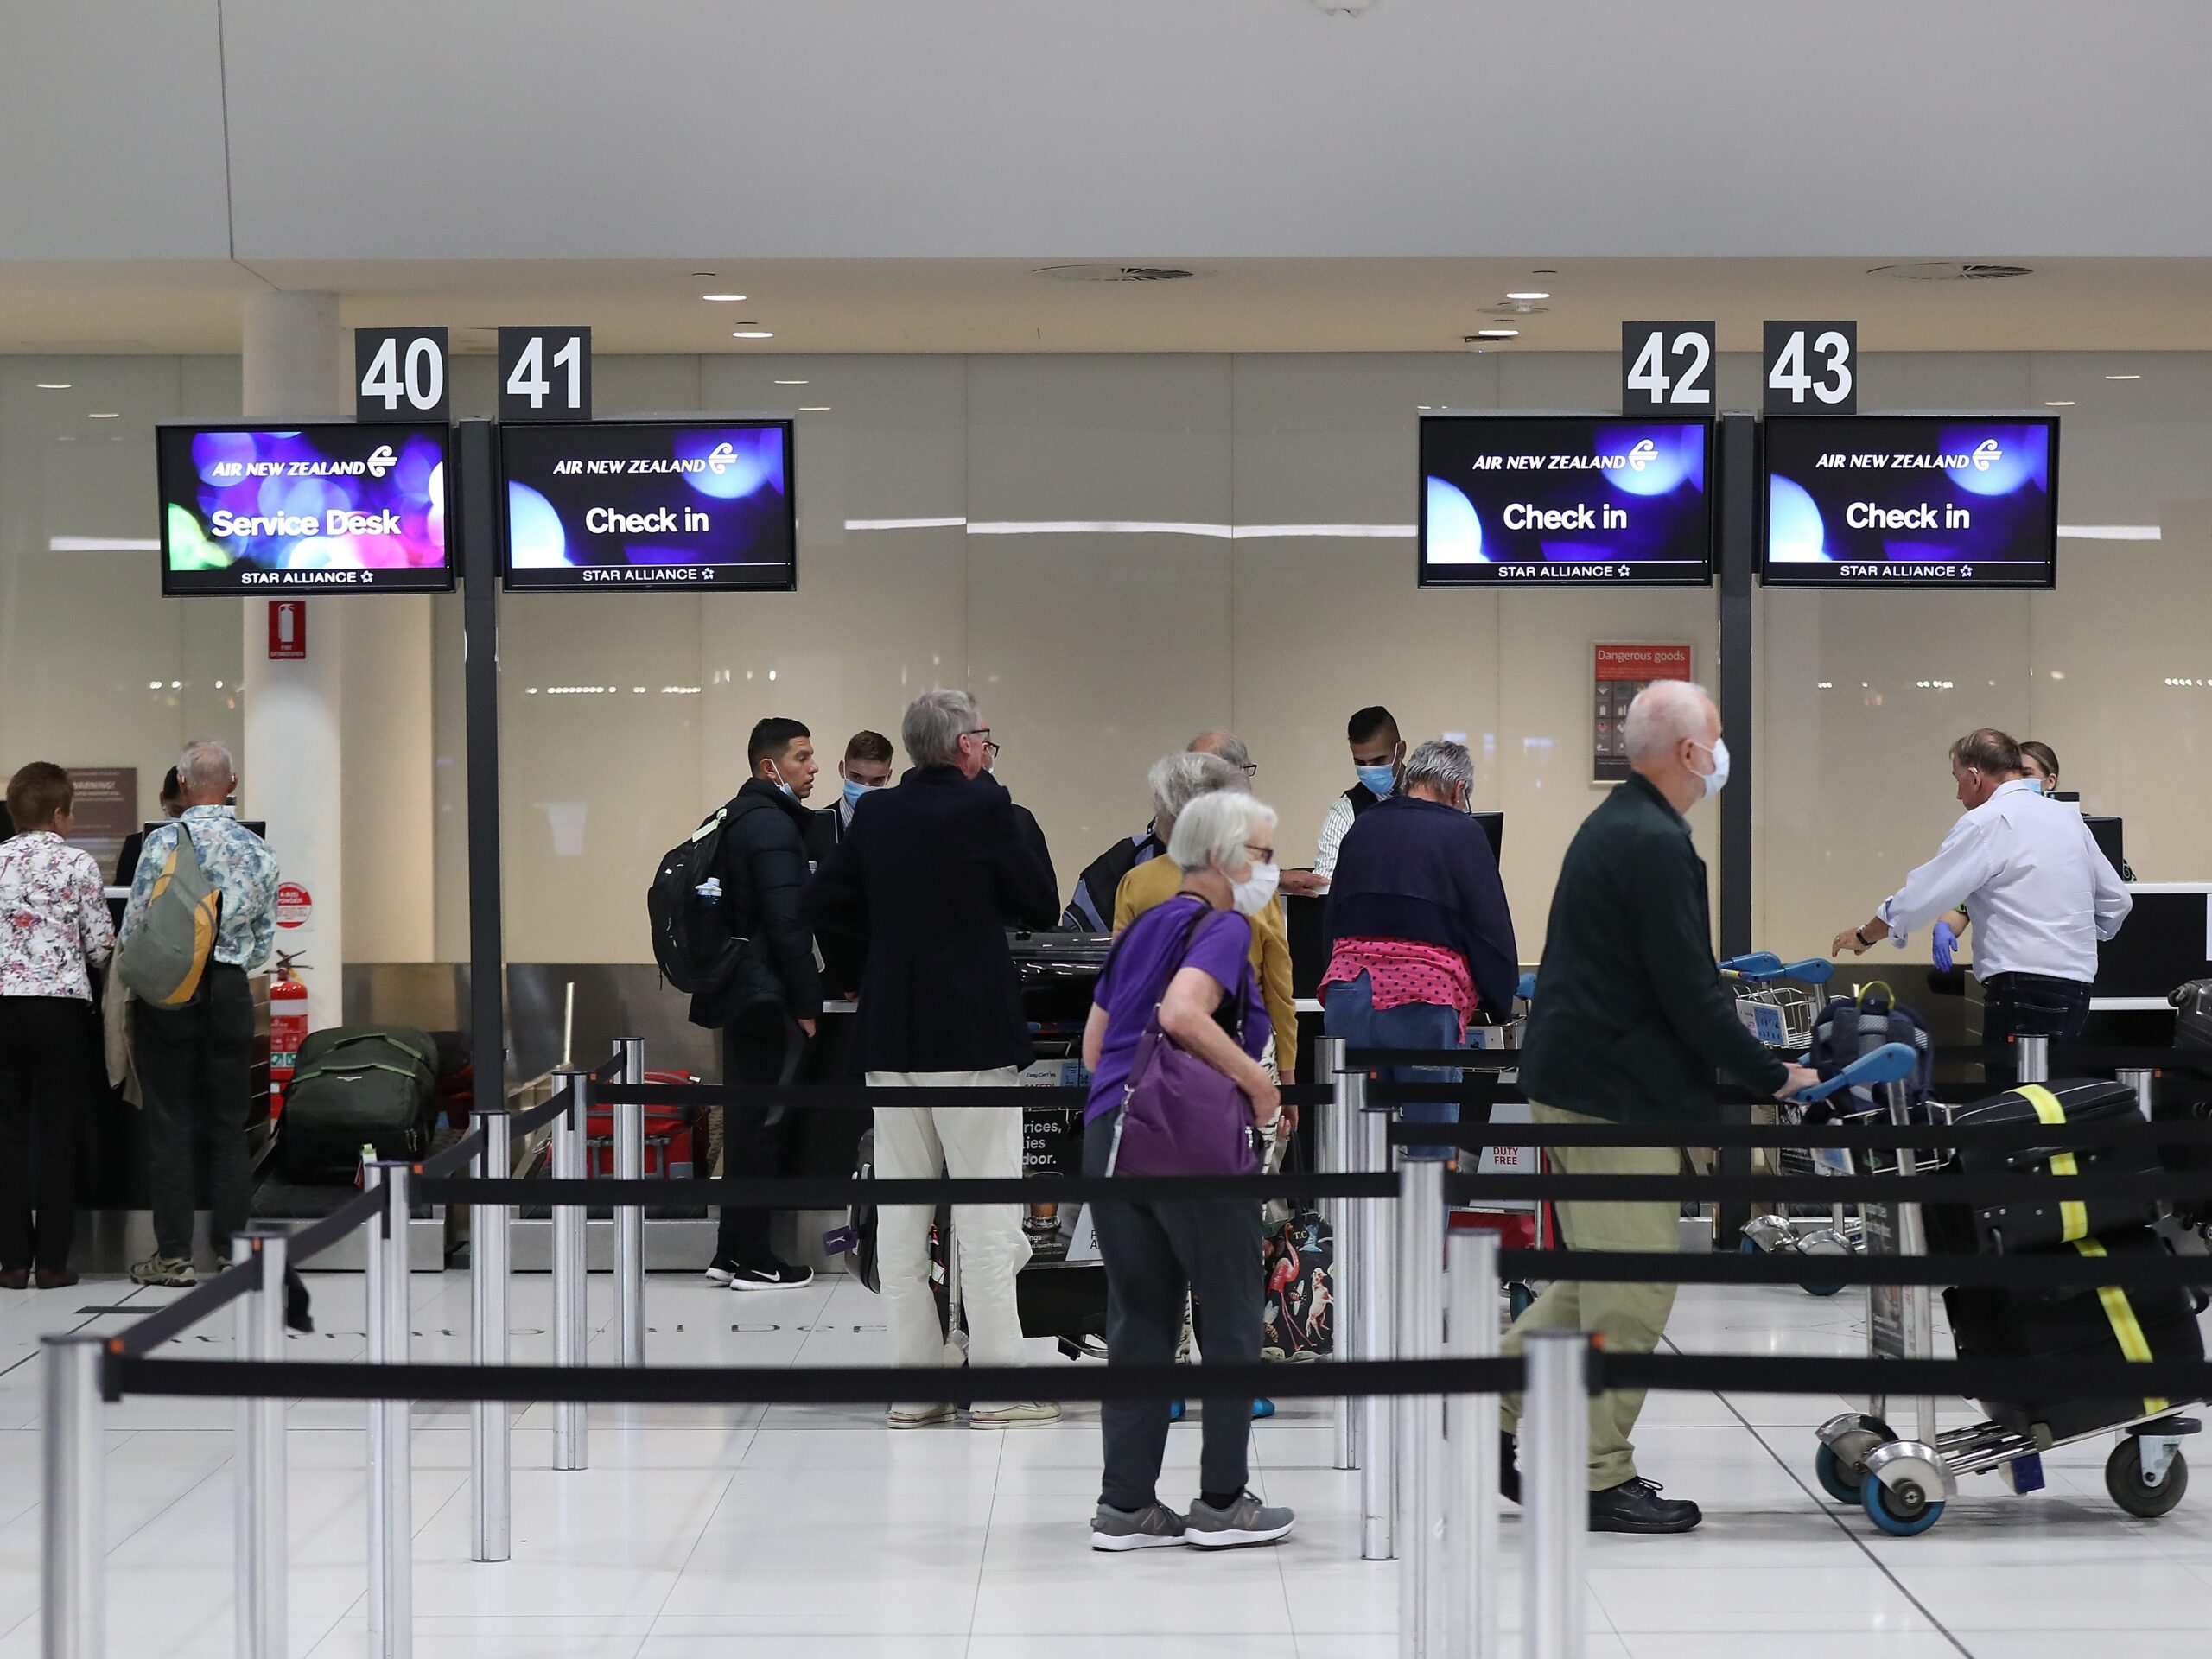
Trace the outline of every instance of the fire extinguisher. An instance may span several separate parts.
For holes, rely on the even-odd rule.
[[[284,1092],[296,1069],[297,1054],[309,1030],[308,988],[296,976],[306,964],[292,953],[277,954],[274,980],[269,988],[271,1118],[282,1113]]]

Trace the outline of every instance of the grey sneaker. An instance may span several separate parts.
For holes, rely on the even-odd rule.
[[[188,1288],[196,1286],[196,1276],[191,1260],[183,1257],[171,1258],[156,1255],[131,1266],[129,1275],[134,1282],[146,1286]]]
[[[1095,1551],[1120,1552],[1180,1545],[1186,1541],[1185,1520],[1165,1505],[1156,1502],[1143,1511],[1125,1511],[1100,1503],[1092,1522],[1091,1547]]]
[[[1185,1521],[1185,1541],[1200,1548],[1225,1548],[1273,1543],[1289,1535],[1295,1523],[1294,1512],[1286,1507],[1263,1505],[1249,1490],[1226,1508],[1217,1510],[1200,1498],[1193,1502]]]

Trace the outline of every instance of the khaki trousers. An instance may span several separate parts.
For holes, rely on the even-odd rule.
[[[1610,1353],[1642,1353],[1654,1351],[1664,1330],[1677,1290],[1674,1285],[1563,1281],[1553,1283],[1517,1319],[1504,1338],[1503,1352],[1518,1356],[1527,1332],[1547,1329],[1588,1330],[1598,1333]],[[1676,1203],[1560,1203],[1556,1208],[1564,1247],[1573,1250],[1674,1253],[1679,1249]],[[1588,1487],[1593,1492],[1618,1485],[1637,1476],[1630,1434],[1644,1402],[1643,1390],[1612,1390],[1592,1397],[1590,1406]],[[1681,1172],[1683,1154],[1674,1147],[1561,1147],[1548,1149],[1553,1168],[1568,1174],[1674,1174]],[[1532,1118],[1538,1125],[1600,1125],[1604,1119],[1532,1103]],[[1522,1404],[1519,1395],[1506,1395],[1501,1402],[1501,1422],[1508,1434],[1516,1432]]]

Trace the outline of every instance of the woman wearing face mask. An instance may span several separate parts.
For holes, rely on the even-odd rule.
[[[1406,762],[1403,791],[1361,817],[1344,840],[1333,877],[1326,925],[1332,955],[1321,984],[1326,1034],[1344,1039],[1351,1046],[1451,1050],[1464,1046],[1468,1024],[1478,1009],[1509,1014],[1518,973],[1517,950],[1508,904],[1489,840],[1469,814],[1473,762],[1465,745],[1439,739],[1419,746]],[[1454,1105],[1409,1103],[1403,1108],[1408,1122],[1456,1122]],[[1398,1068],[1390,1075],[1405,1081],[1451,1082],[1458,1073],[1444,1068]],[[1408,1148],[1409,1155],[1444,1157],[1446,1147]]]
[[[1259,1061],[1271,1029],[1249,964],[1250,918],[1273,900],[1279,880],[1272,843],[1277,814],[1245,792],[1218,791],[1193,798],[1177,817],[1168,851],[1183,880],[1175,897],[1138,917],[1121,937],[1099,981],[1084,1039],[1084,1060],[1094,1074],[1084,1130],[1085,1176],[1110,1173],[1134,1057],[1156,1008],[1160,1030],[1181,1049],[1230,1079],[1248,1100],[1254,1125],[1266,1135],[1287,1134],[1296,1121]],[[1206,1364],[1257,1364],[1263,1324],[1260,1211],[1247,1199],[1098,1204],[1092,1211],[1109,1287],[1107,1344],[1111,1365],[1166,1365],[1174,1362],[1188,1293],[1207,1308],[1200,1389]],[[1160,1502],[1156,1489],[1171,1417],[1166,1400],[1106,1402],[1102,1409],[1105,1471],[1092,1530],[1093,1548],[1115,1552],[1187,1543],[1213,1548],[1274,1542],[1292,1530],[1291,1511],[1265,1505],[1246,1490],[1250,1399],[1204,1399],[1200,1492],[1185,1516]]]

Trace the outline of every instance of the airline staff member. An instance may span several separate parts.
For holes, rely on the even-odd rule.
[[[1351,716],[1347,725],[1348,745],[1357,781],[1331,805],[1318,837],[1315,861],[1310,873],[1292,873],[1302,878],[1296,882],[1285,876],[1285,891],[1309,894],[1325,892],[1335,868],[1342,842],[1357,819],[1400,790],[1408,750],[1395,720],[1387,708],[1376,705],[1361,709]]]
[[[1980,728],[1951,746],[1950,762],[1959,801],[1966,810],[1933,858],[1916,869],[1866,923],[1835,936],[1834,953],[1860,955],[1885,935],[1902,946],[1913,931],[1962,906],[1971,912],[1977,937],[1974,969],[1984,989],[1986,1041],[2039,1033],[2063,1042],[2078,1039],[2086,1022],[2099,942],[2114,937],[2132,908],[2132,898],[2075,808],[2050,798],[2025,774],[2020,745],[2001,731]]]

